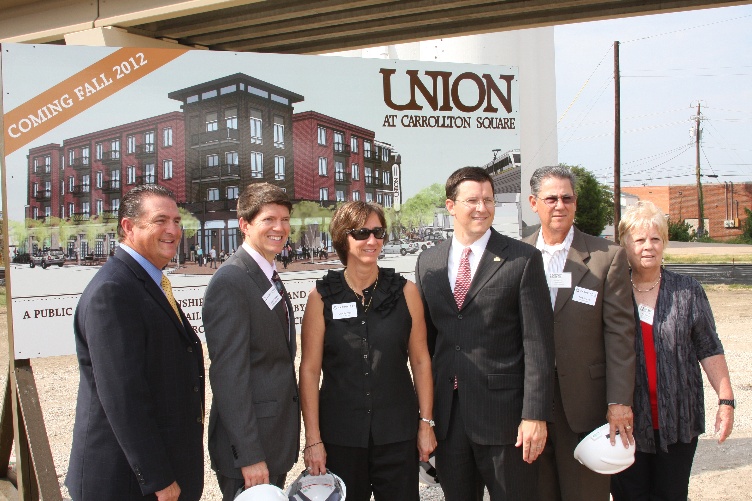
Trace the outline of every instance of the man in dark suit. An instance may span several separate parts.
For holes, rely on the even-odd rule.
[[[632,405],[635,370],[634,336],[635,328],[628,265],[624,249],[612,242],[585,234],[573,226],[577,204],[574,175],[566,166],[541,167],[532,175],[530,204],[541,220],[541,229],[523,240],[542,250],[550,291],[549,302],[554,305],[554,334],[557,375],[554,399],[555,417],[547,444],[541,457],[540,499],[555,501],[609,501],[610,477],[592,472],[573,458],[573,450],[583,436],[608,421],[611,428],[611,443],[621,447],[632,441]]]
[[[175,255],[181,236],[181,218],[172,194],[162,186],[144,185],[133,189],[121,199],[118,230],[120,246],[89,283],[79,301],[73,321],[80,376],[73,442],[66,483],[73,501],[130,500],[155,499],[159,501],[199,501],[203,488],[203,449],[204,369],[201,343],[174,299],[169,281],[161,271]]]
[[[503,236],[491,228],[495,210],[492,180],[482,168],[463,168],[453,173],[446,182],[446,208],[454,218],[454,237],[420,254],[416,267],[416,281],[424,302],[435,385],[434,414],[438,444],[435,461],[447,501],[473,501],[482,499],[484,485],[488,488],[492,501],[536,501],[537,458],[546,440],[546,422],[552,418],[553,372],[553,321],[541,256],[533,247]]]
[[[276,270],[274,260],[289,237],[291,204],[283,189],[266,183],[248,185],[239,198],[237,208],[240,229],[244,235],[244,243],[214,274],[204,295],[203,320],[211,363],[209,373],[213,394],[209,423],[209,454],[225,501],[231,501],[238,489],[269,482],[283,488],[287,473],[296,461],[299,452],[300,412],[294,365],[296,342],[292,305]]]

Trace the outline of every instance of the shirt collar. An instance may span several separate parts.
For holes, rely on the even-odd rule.
[[[120,247],[135,259],[138,263],[147,273],[161,289],[162,287],[161,282],[163,274],[162,271],[135,250],[124,243],[120,243]]]
[[[565,250],[568,254],[569,249],[571,246],[573,240],[574,230],[574,226],[571,226],[563,242],[558,244],[550,245],[546,244],[543,238],[543,234],[542,230],[538,232],[538,237],[536,241],[536,248],[551,255],[552,255],[561,250]]]
[[[270,262],[257,251],[251,247],[245,240],[242,244],[242,246],[254,260],[258,265],[267,278],[271,281],[273,273],[276,271],[276,265]]]
[[[462,252],[466,247],[470,248],[473,255],[479,257],[482,255],[487,245],[491,235],[490,227],[479,239],[467,246],[462,245],[454,236],[452,238],[451,251],[457,258],[458,263],[462,253]]]

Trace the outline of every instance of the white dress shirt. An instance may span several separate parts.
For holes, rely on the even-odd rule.
[[[455,288],[456,280],[458,274],[462,252],[466,248],[453,237],[450,248],[448,260],[448,276],[450,285],[453,293]],[[471,273],[471,283],[480,260],[490,238],[491,230],[489,229],[477,240],[468,246],[466,246],[471,248],[471,252],[468,257]]]
[[[562,273],[564,269],[569,250],[573,240],[574,228],[573,225],[562,243],[553,245],[547,245],[544,240],[542,231],[539,231],[536,243],[536,247],[541,251],[544,264],[544,268],[547,278],[550,273]],[[554,307],[558,288],[553,288],[549,287],[552,307]]]

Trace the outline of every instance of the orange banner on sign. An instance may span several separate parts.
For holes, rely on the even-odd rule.
[[[4,115],[5,154],[8,155],[65,122],[185,53],[188,50],[172,49],[122,48],[14,109]]]

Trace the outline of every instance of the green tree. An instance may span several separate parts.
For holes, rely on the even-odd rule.
[[[607,186],[598,182],[593,174],[581,166],[569,166],[577,179],[577,209],[574,224],[579,230],[591,235],[599,236],[608,224],[613,224],[614,214],[613,203],[613,194]]]
[[[673,221],[669,219],[667,222],[668,226],[668,233],[669,241],[689,242],[692,237],[691,231],[692,231],[691,225],[685,221]]]
[[[445,187],[438,182],[424,188],[407,200],[401,207],[399,214],[399,220],[402,227],[409,228],[415,228],[425,224],[433,224],[434,209],[444,207],[446,198],[445,193]]]
[[[200,228],[200,221],[195,217],[187,210],[179,206],[178,210],[180,214],[181,218],[181,225],[183,229],[183,236],[186,238],[192,238],[197,232]]]
[[[294,242],[304,243],[308,248],[312,247],[316,244],[316,240],[322,232],[328,231],[329,225],[332,215],[332,210],[328,208],[322,207],[319,203],[312,201],[302,201],[293,204],[290,239]]]
[[[745,221],[741,224],[741,228],[742,232],[741,239],[748,243],[752,244],[752,211],[748,208],[744,208],[746,216]]]
[[[28,252],[27,246],[28,244],[29,229],[24,222],[9,220],[9,241],[10,245],[16,245],[18,248],[18,252]]]

